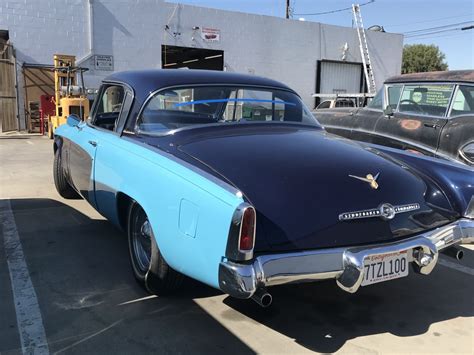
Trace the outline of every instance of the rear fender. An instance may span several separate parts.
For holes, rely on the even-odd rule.
[[[96,195],[99,212],[118,224],[117,203],[116,197],[118,192],[124,193],[139,204],[144,210],[152,225],[156,241],[165,260],[175,270],[209,285],[218,288],[218,267],[225,255],[230,225],[234,211],[243,201],[241,196],[225,189],[209,179],[150,147],[105,133],[98,146],[95,165]]]
[[[392,158],[402,165],[409,167],[421,175],[431,179],[435,182],[444,193],[451,204],[453,209],[461,215],[467,216],[469,205],[474,197],[474,168],[458,163],[424,156],[386,147],[372,145],[377,150]]]

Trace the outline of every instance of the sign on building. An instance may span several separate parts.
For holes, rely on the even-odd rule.
[[[202,27],[201,30],[201,37],[204,41],[211,42],[216,42],[220,41],[220,30],[211,28]]]
[[[113,71],[114,69],[113,56],[111,55],[95,55],[94,58],[94,66],[96,70],[98,70]]]

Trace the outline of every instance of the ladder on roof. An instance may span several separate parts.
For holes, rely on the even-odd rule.
[[[365,31],[363,26],[362,17],[359,4],[352,4],[352,10],[354,19],[354,23],[356,27],[358,35],[359,42],[359,46],[361,54],[367,87],[370,94],[374,94],[376,90],[375,79],[370,58],[368,46]]]

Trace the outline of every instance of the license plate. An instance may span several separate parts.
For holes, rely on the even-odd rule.
[[[364,277],[361,285],[364,286],[377,283],[395,279],[408,276],[408,254],[406,250],[405,251],[383,254],[372,255],[367,257],[364,262]]]

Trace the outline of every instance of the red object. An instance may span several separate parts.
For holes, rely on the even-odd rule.
[[[56,115],[55,114],[55,109],[56,111],[54,100],[54,96],[48,95],[41,95],[40,98],[40,124],[41,122],[40,130],[41,134],[45,134],[45,118]]]
[[[247,251],[252,250],[254,245],[255,219],[255,210],[252,208],[247,208],[243,215],[241,229],[239,248],[242,251]]]

